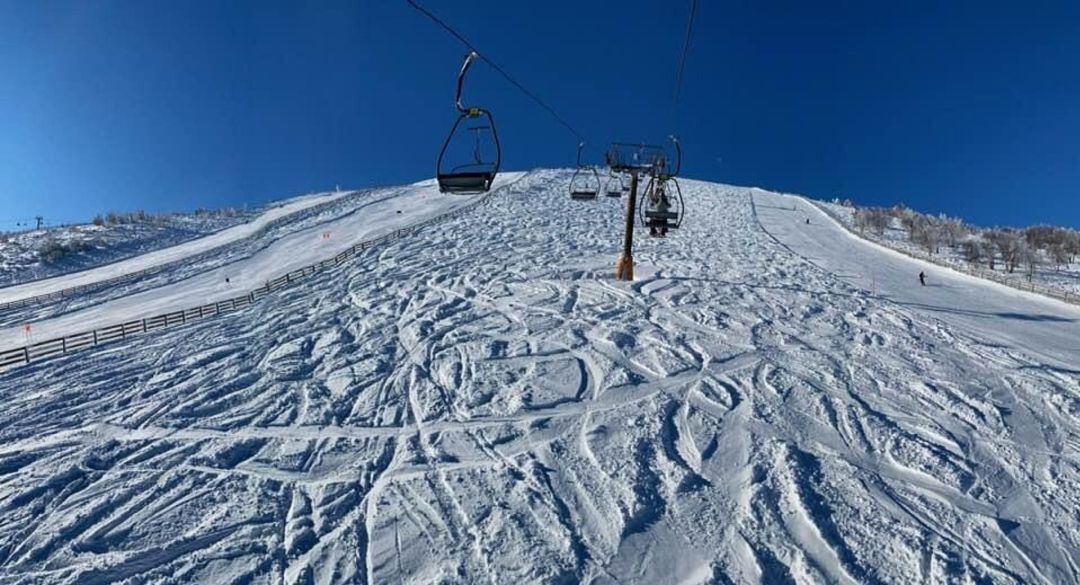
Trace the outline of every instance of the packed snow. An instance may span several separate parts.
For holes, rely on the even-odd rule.
[[[66,274],[125,259],[175,245],[243,223],[258,215],[255,211],[231,209],[224,211],[184,214],[148,214],[136,212],[122,215],[114,214],[107,216],[114,222],[100,225],[91,223],[65,226],[59,226],[16,232],[0,232],[0,286],[7,286]]]
[[[795,196],[756,192],[755,201],[760,202],[757,211],[764,228],[802,256],[855,285],[879,294],[882,299],[928,312],[947,315],[946,319],[970,332],[982,335],[987,343],[1006,343],[1036,357],[1038,361],[1068,368],[1080,367],[1080,336],[1075,322],[1080,309],[1057,300],[994,283],[909,257],[862,240],[840,226],[808,200]],[[926,275],[926,284],[921,286],[917,275],[921,272]]]
[[[505,182],[486,205],[359,253],[351,262],[267,297],[245,311],[0,372],[0,576],[4,582],[420,583],[993,582],[1067,583],[1080,580],[1080,439],[1080,309],[933,268],[926,288],[917,284],[917,263],[853,237],[802,201],[751,189],[684,180],[688,214],[681,230],[655,240],[638,231],[635,282],[613,280],[626,199],[569,200],[567,171],[535,171]],[[467,202],[421,184],[349,199],[357,213],[339,217],[333,234],[365,239]],[[241,272],[285,271],[295,254],[308,259],[330,251],[308,243],[320,227],[291,233]],[[219,274],[195,290],[215,295]]]
[[[432,180],[408,187],[378,190],[340,215],[282,237],[252,254],[179,281],[48,318],[33,321],[31,331],[35,340],[40,341],[227,299],[262,286],[265,282],[333,256],[360,241],[371,239],[468,203],[473,197],[436,197],[439,191]],[[10,348],[26,342],[25,324],[12,324],[0,330],[0,347]],[[50,280],[53,286],[63,288],[85,280],[86,276],[81,273]],[[195,241],[185,253],[194,254],[222,243]],[[160,258],[149,254],[138,266],[152,265],[147,263],[173,261],[177,252]],[[333,201],[344,194],[337,194],[305,199],[304,203]],[[512,181],[521,174],[505,173],[497,180],[496,186]]]
[[[965,270],[990,271],[997,278],[1003,279],[1022,289],[1033,283],[1037,286],[1047,287],[1059,293],[1067,292],[1074,298],[1080,295],[1080,260],[1072,250],[1064,255],[1073,257],[1075,261],[1070,262],[1065,259],[1058,264],[1046,250],[1038,250],[1029,245],[1020,246],[1023,251],[1017,256],[1034,259],[1035,263],[1029,266],[1020,258],[1013,272],[1008,271],[1007,263],[985,237],[990,230],[962,224],[970,233],[963,236],[954,247],[943,241],[933,255],[934,263]],[[864,230],[860,233],[862,237],[891,248],[917,256],[923,256],[928,252],[911,241],[910,232],[895,220],[879,235],[870,230]],[[829,202],[817,201],[813,203],[826,210],[850,230],[857,231],[855,217],[856,207]],[[982,258],[976,263],[966,262],[962,247],[965,240],[975,240],[982,248]],[[1012,234],[1025,243],[1023,230],[1014,230]],[[1072,229],[1072,233],[1075,238],[1077,233]],[[994,260],[991,271],[991,256]]]
[[[248,222],[218,231],[210,235],[120,261],[95,267],[87,270],[12,286],[0,289],[0,303],[15,301],[23,298],[44,295],[75,286],[89,284],[132,273],[154,266],[184,259],[251,236],[275,220],[344,196],[344,192],[331,193],[299,197],[270,209]]]

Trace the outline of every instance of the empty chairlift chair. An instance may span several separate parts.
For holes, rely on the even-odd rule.
[[[584,145],[584,141],[578,144],[577,159],[577,167],[570,181],[570,195],[572,199],[579,200],[586,200],[595,199],[600,189],[600,182],[599,175],[594,167],[583,165],[581,161],[581,153]]]
[[[617,174],[613,171],[610,171],[606,182],[604,191],[606,196],[611,197],[620,197],[622,193],[626,188],[623,183],[621,175]]]
[[[489,190],[498,172],[501,162],[501,149],[494,121],[490,112],[483,108],[474,106],[466,107],[462,105],[462,93],[465,77],[473,62],[480,56],[472,51],[466,58],[458,76],[455,103],[459,114],[440,151],[437,161],[437,180],[440,192],[449,193],[482,193]],[[470,132],[473,136],[472,141],[465,144],[471,145],[471,158],[454,164],[447,162],[447,155],[452,143],[462,146],[462,136],[467,142]]]

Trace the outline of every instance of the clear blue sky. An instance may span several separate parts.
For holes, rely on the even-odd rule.
[[[674,115],[669,104],[688,6],[679,1],[515,1],[427,0],[427,4],[563,114],[587,136],[594,161],[610,139],[655,141],[677,131],[686,147],[686,176],[884,205],[903,201],[918,209],[955,214],[983,224],[1057,223],[1080,227],[1080,8],[1077,2],[702,2],[679,109]],[[465,49],[401,1],[302,2],[134,1],[121,2],[0,0],[0,230],[11,220],[41,213],[53,221],[85,220],[98,211],[113,209],[175,210],[259,202],[314,190],[409,182],[433,175],[433,158],[453,119],[452,84]],[[504,141],[506,168],[570,165],[576,139],[482,63],[472,73],[468,95],[494,112]]]

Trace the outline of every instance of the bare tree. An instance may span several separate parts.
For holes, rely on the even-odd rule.
[[[1064,251],[1068,256],[1068,263],[1072,263],[1076,262],[1077,256],[1080,256],[1080,232],[1073,230],[1069,230],[1065,238],[1062,246]]]
[[[973,235],[961,240],[960,247],[965,261],[972,265],[977,265],[986,259],[987,255],[993,257],[993,251],[981,237]]]
[[[1023,249],[1026,245],[1026,241],[1021,238],[1018,233],[1012,230],[989,230],[985,235],[986,239],[994,245],[1001,257],[1002,261],[1005,265],[1006,271],[1012,273],[1019,266]]]
[[[965,236],[970,232],[961,219],[940,215],[938,222],[946,244],[953,248],[957,247],[961,240]]]
[[[891,220],[891,215],[887,210],[879,208],[860,208],[855,211],[854,218],[855,225],[861,232],[870,231],[880,237],[888,226]]]
[[[1027,244],[1026,240],[1018,240],[1020,244],[1019,257],[1025,268],[1025,275],[1028,281],[1031,282],[1040,263],[1041,252],[1033,246]]]
[[[1047,251],[1049,257],[1058,270],[1070,263],[1072,258],[1068,248],[1068,243],[1064,240],[1051,246]]]
[[[891,211],[893,216],[899,221],[901,225],[908,233],[909,241],[914,238],[913,232],[916,226],[918,214],[909,208],[903,205],[898,205],[893,207]]]
[[[919,215],[915,215],[910,234],[910,239],[931,254],[939,252],[942,239],[942,231],[939,225],[930,217]]]

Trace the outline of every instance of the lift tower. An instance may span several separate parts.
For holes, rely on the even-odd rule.
[[[634,280],[634,273],[632,249],[637,200],[637,194],[640,172],[655,174],[662,172],[667,163],[667,156],[662,146],[613,142],[606,156],[606,161],[612,172],[624,172],[629,174],[631,179],[627,210],[622,254],[616,263],[616,279],[630,281]]]

